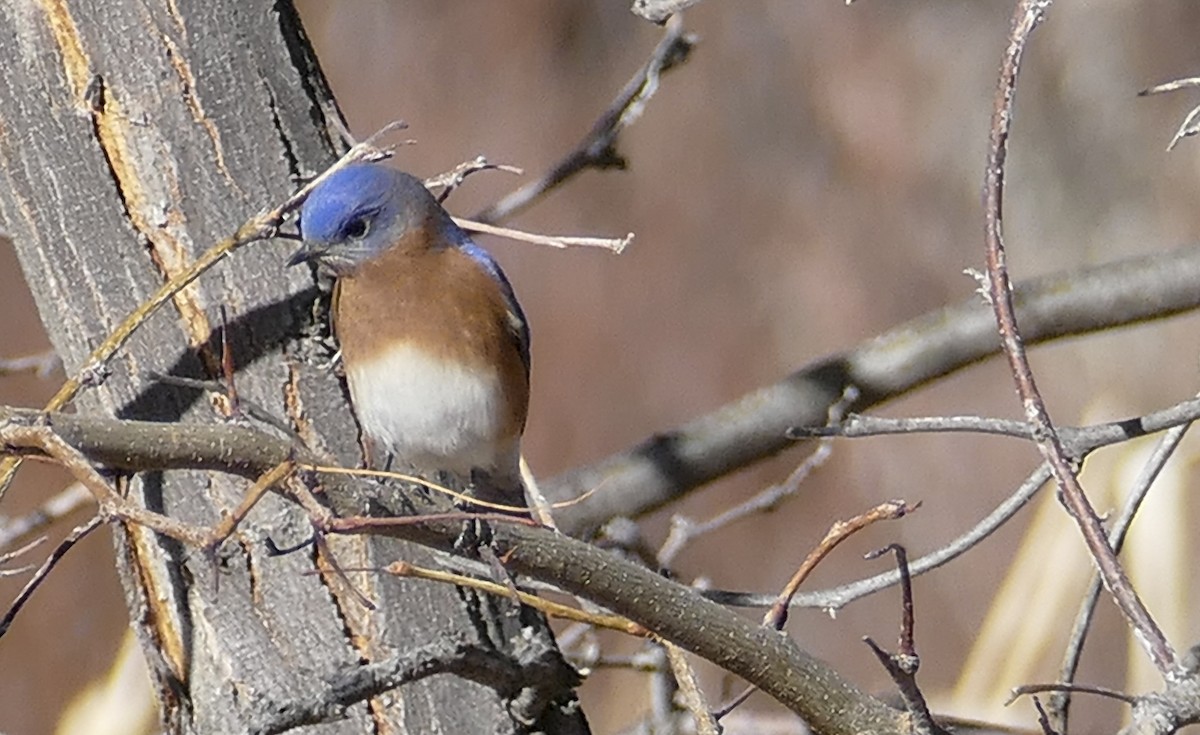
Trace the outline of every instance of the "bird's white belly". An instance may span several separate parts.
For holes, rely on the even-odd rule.
[[[474,467],[491,471],[504,459],[506,438],[501,436],[504,404],[498,375],[494,371],[466,369],[458,363],[443,360],[408,345],[399,345],[347,371],[347,377],[356,413],[363,429],[381,452],[391,452],[396,461],[424,470],[443,470],[467,476]]]

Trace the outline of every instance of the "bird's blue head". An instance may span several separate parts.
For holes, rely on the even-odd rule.
[[[380,163],[355,163],[335,172],[313,190],[300,209],[299,228],[304,244],[288,261],[289,265],[312,261],[324,263],[340,276],[352,273],[357,266],[379,254],[401,240],[404,235],[426,226],[456,230],[449,218],[419,179]]]

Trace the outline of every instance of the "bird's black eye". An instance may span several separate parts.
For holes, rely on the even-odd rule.
[[[344,239],[360,239],[366,236],[369,230],[369,221],[364,217],[358,217],[346,224],[341,233]]]

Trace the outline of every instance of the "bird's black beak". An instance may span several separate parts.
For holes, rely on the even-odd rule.
[[[303,263],[311,262],[318,259],[325,254],[327,248],[320,244],[307,241],[289,257],[287,264],[288,267],[294,266]]]

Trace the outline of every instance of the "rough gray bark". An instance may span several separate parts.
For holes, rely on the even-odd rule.
[[[0,0],[0,64],[7,71],[0,93],[0,208],[53,343],[72,373],[108,331],[167,278],[258,210],[282,200],[299,182],[332,162],[336,147],[325,122],[338,112],[290,3],[240,0],[136,2],[132,0]],[[187,733],[292,731],[301,732],[587,732],[571,692],[575,677],[558,655],[543,620],[507,603],[442,586],[359,572],[349,575],[378,608],[367,610],[311,548],[278,557],[267,554],[268,538],[283,548],[303,541],[312,533],[305,516],[282,499],[268,497],[212,561],[137,527],[118,533],[118,557],[133,619],[153,672],[169,731]],[[351,465],[361,460],[356,429],[337,378],[311,363],[299,334],[325,318],[309,273],[282,268],[288,246],[265,241],[245,248],[204,276],[146,323],[111,365],[111,373],[76,402],[80,411],[160,421],[216,422],[226,407],[222,399],[152,381],[151,372],[206,379],[218,377],[224,306],[241,396],[293,424],[307,442]],[[192,523],[210,524],[238,504],[247,481],[220,473],[170,472],[121,479],[148,507]],[[379,568],[396,557],[427,564],[432,552],[389,539],[335,539],[330,544],[342,566]],[[364,700],[362,680],[408,684]]]

